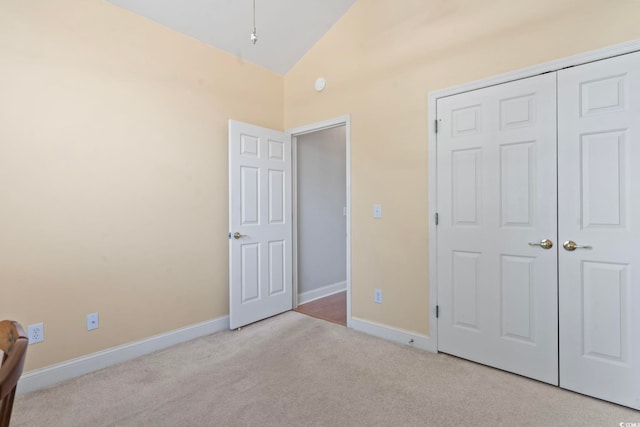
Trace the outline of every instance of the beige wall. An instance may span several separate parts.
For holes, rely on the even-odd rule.
[[[99,0],[4,0],[0,2],[0,318],[18,319],[25,325],[44,321],[46,342],[29,347],[26,371],[228,314],[228,233],[227,120],[231,118],[277,129],[283,128],[283,78]],[[85,315],[97,311],[100,315],[100,329],[86,332]]]
[[[289,128],[351,113],[352,183],[352,312],[356,317],[428,335],[429,284],[428,279],[427,186],[427,93],[432,91],[640,37],[640,0],[623,0],[359,0],[341,20],[285,77],[285,127]],[[323,93],[314,92],[313,83],[318,76],[326,77],[327,87]],[[383,219],[372,220],[373,203],[383,204]],[[383,289],[384,304],[373,304],[373,288]]]

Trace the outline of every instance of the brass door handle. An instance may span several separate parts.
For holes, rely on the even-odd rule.
[[[564,249],[568,251],[573,251],[577,249],[592,249],[592,246],[586,245],[577,245],[574,241],[568,240],[570,241],[565,241],[563,244]]]
[[[531,246],[539,246],[543,248],[544,249],[550,249],[553,247],[553,243],[551,240],[547,239],[544,239],[539,242],[533,242],[527,243]]]
[[[243,235],[238,232],[235,232],[233,235],[234,238],[236,239],[240,239],[242,237],[246,237],[246,235]]]

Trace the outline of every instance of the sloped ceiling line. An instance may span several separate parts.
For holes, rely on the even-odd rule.
[[[107,0],[113,4],[145,17],[162,25],[202,41],[234,55],[244,60],[254,63],[281,75],[286,74],[323,35],[343,16],[356,0],[256,0],[256,24],[259,35],[259,42],[254,46],[249,38],[253,29],[252,0],[185,0],[181,1],[169,0]]]

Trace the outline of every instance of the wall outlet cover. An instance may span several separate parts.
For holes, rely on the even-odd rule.
[[[99,326],[99,319],[97,311],[96,313],[92,313],[87,315],[87,330],[89,331],[97,329]]]
[[[374,292],[374,302],[380,304],[382,303],[382,290],[378,289],[375,289]]]
[[[44,326],[42,322],[37,324],[29,325],[28,328],[28,334],[29,344],[34,344],[39,343],[44,341]]]

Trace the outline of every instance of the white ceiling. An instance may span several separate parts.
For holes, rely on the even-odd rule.
[[[271,70],[278,74],[283,75],[293,67],[303,56],[343,15],[357,0],[256,0],[256,23],[258,42],[254,46],[249,39],[253,29],[252,14],[253,0],[107,0],[114,4],[150,19],[158,23],[217,47],[238,57]]]

